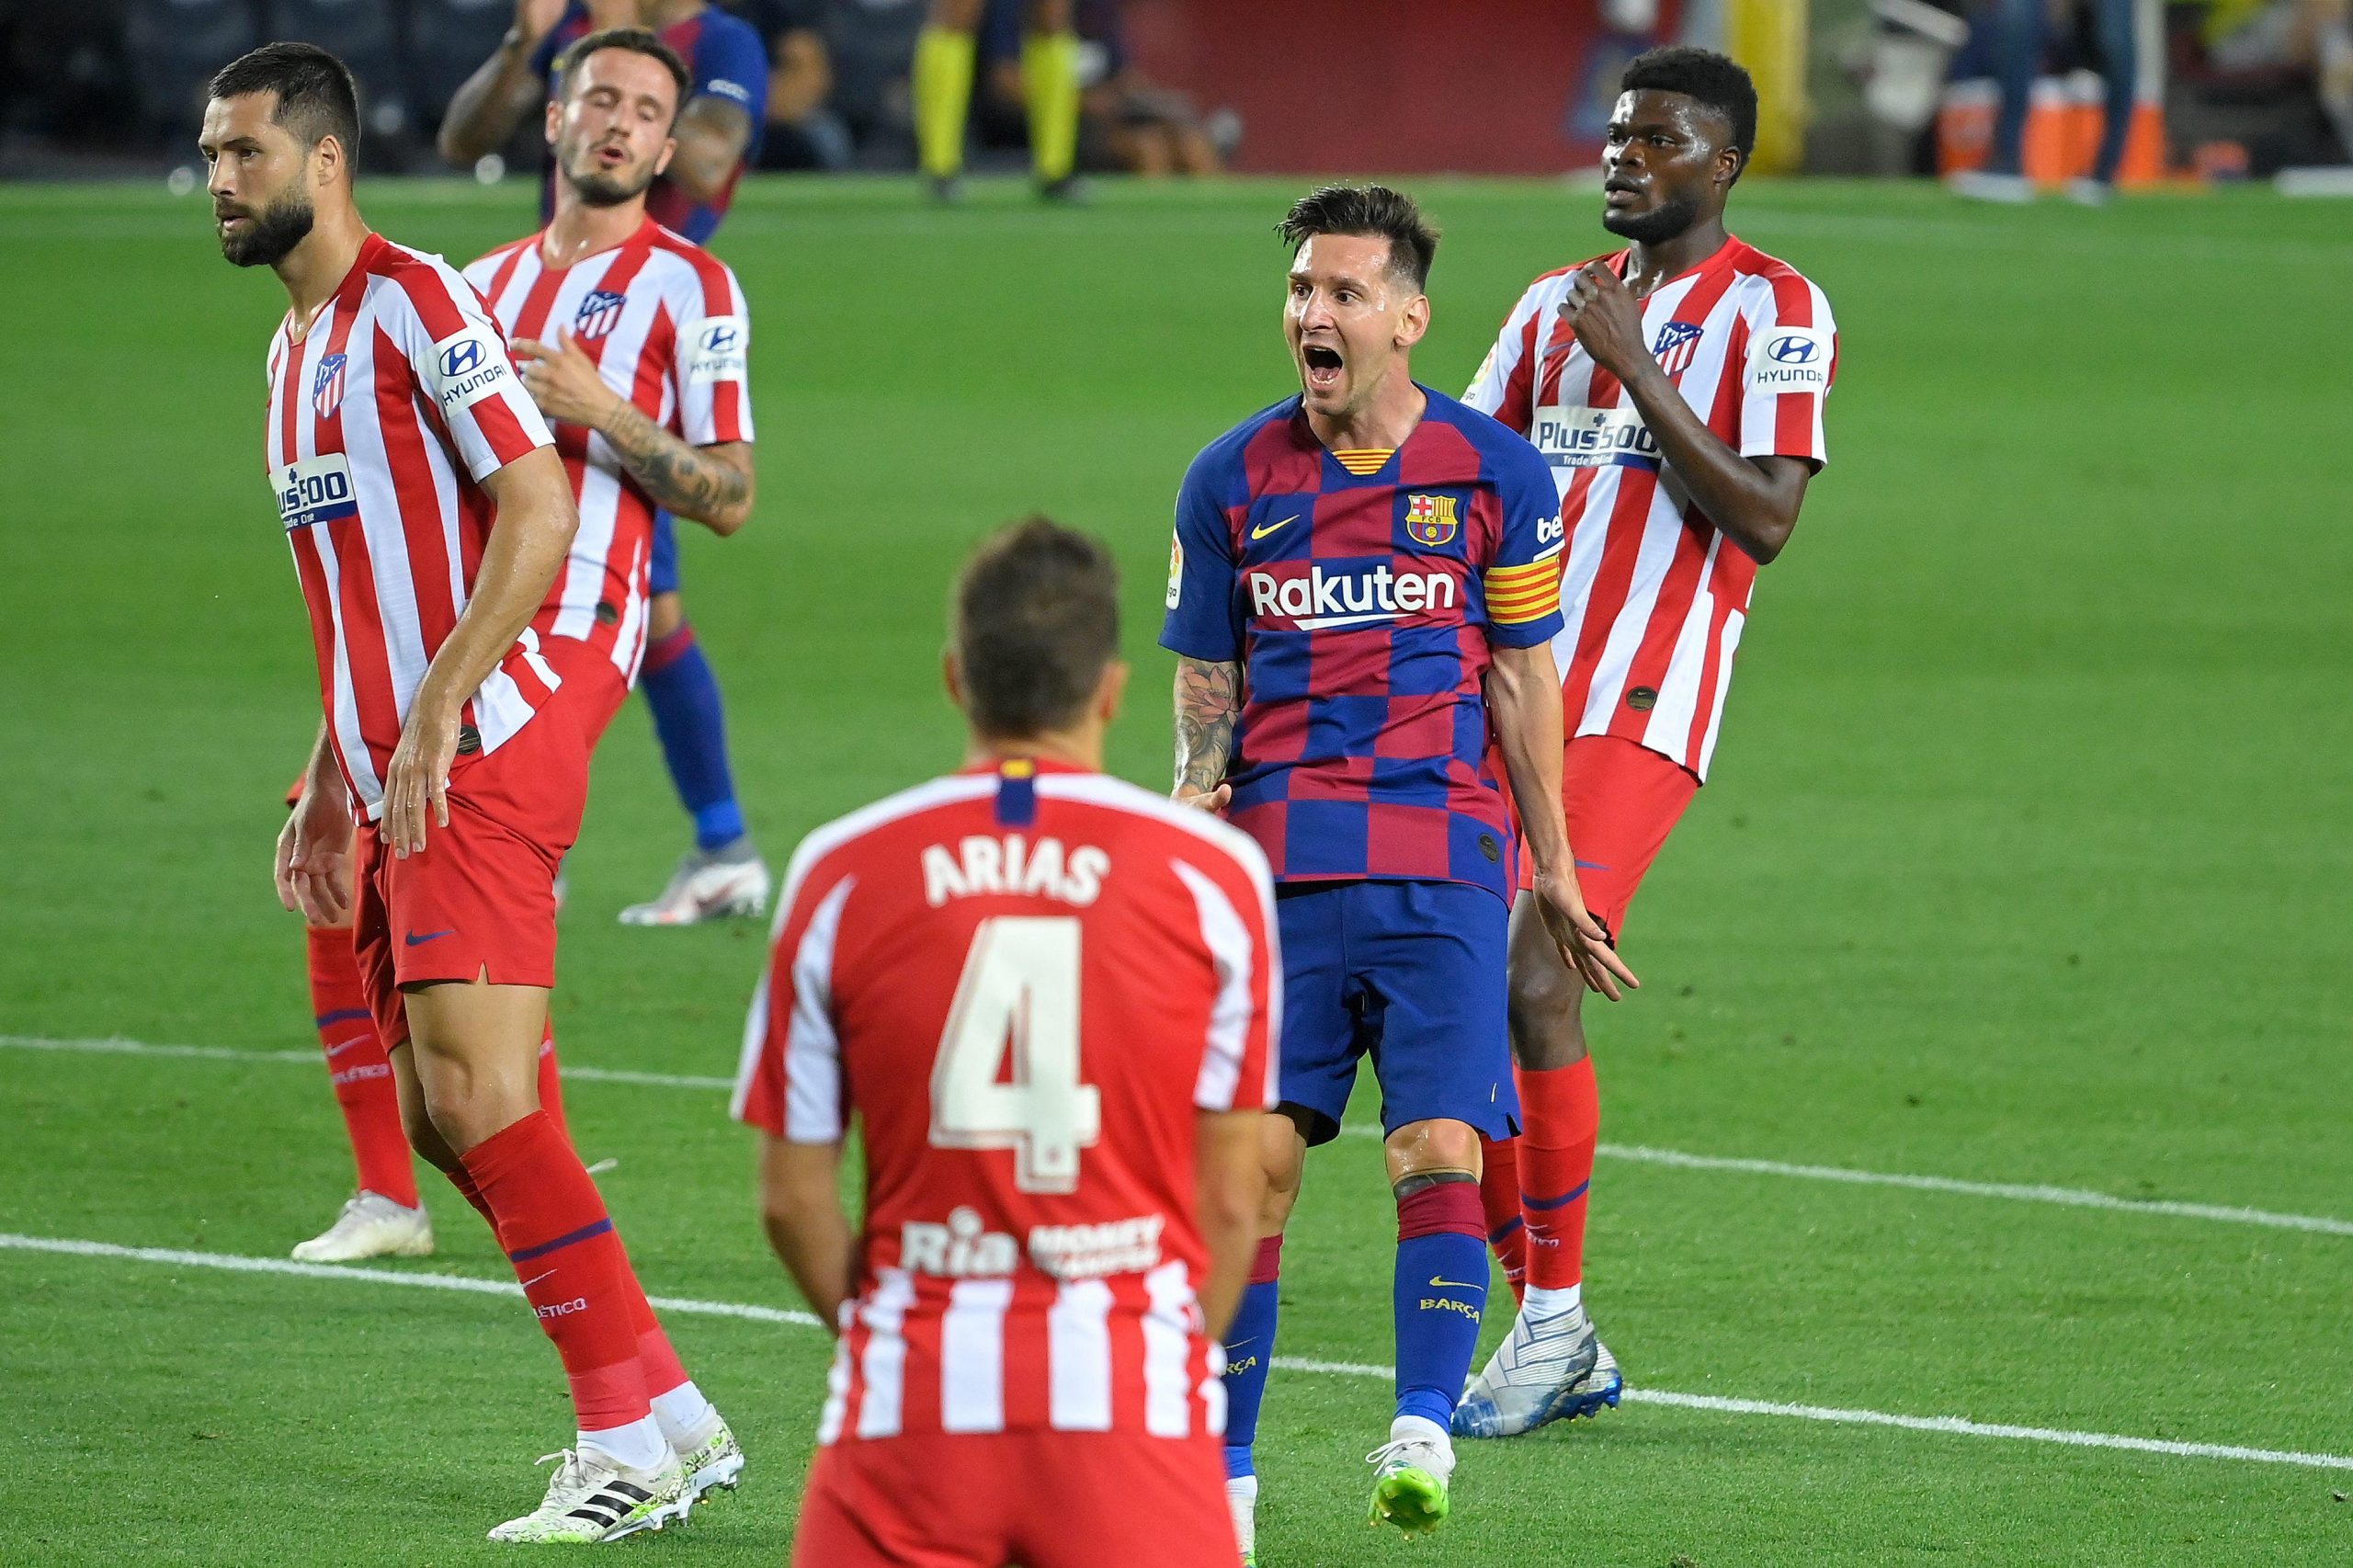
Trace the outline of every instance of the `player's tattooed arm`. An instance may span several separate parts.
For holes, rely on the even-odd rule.
[[[1240,708],[1240,670],[1236,663],[1210,661],[1180,656],[1175,684],[1176,744],[1175,799],[1212,811],[1222,809],[1231,798],[1231,788],[1224,783]]]
[[[712,201],[724,190],[748,149],[753,128],[749,112],[741,103],[708,91],[692,98],[680,113],[674,131],[677,149],[665,173],[671,184],[696,202]]]
[[[735,532],[750,517],[754,497],[753,449],[749,442],[695,447],[651,421],[634,403],[617,399],[615,409],[598,426],[630,472],[661,506],[676,516],[701,522],[722,536]]]
[[[654,422],[604,381],[597,364],[569,332],[559,329],[549,341],[516,338],[510,346],[521,363],[524,385],[548,418],[590,426],[602,434],[631,473],[660,506],[676,516],[700,522],[721,535],[732,534],[750,517],[754,496],[753,446],[741,442],[694,447]]]

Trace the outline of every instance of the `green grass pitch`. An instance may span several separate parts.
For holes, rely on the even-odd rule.
[[[1626,949],[1649,985],[1595,1027],[1608,1145],[2353,1217],[2347,882],[2353,881],[2347,287],[2353,251],[2342,208],[2256,196],[1980,211],[1924,187],[1758,184],[1734,201],[1735,228],[1821,281],[1845,334],[1825,472],[1789,553],[1763,574],[1715,773],[1639,902]],[[303,612],[261,477],[262,351],[283,301],[271,278],[221,264],[199,199],[139,187],[0,191],[6,495],[0,567],[0,1233],[275,1257],[331,1216],[349,1172],[305,1013],[299,931],[268,891],[277,799],[316,719]],[[1111,538],[1126,568],[1134,696],[1113,765],[1146,783],[1166,777],[1165,657],[1154,647],[1172,493],[1190,453],[1289,383],[1279,336],[1281,184],[1111,189],[1092,211],[1039,210],[1006,187],[941,213],[899,184],[752,185],[721,239],[754,301],[762,498],[745,535],[687,544],[688,603],[726,687],[743,798],[772,857],[814,824],[954,762],[959,732],[936,687],[944,587],[969,540],[1033,507]],[[1638,1389],[2326,1455],[2353,1454],[2353,1235],[1647,1161],[1611,1154],[1595,1184],[1588,1292]],[[482,1530],[537,1499],[531,1458],[569,1437],[558,1368],[528,1318],[498,1297],[0,1248],[0,1561],[13,1564],[489,1562]],[[1280,1372],[1267,1400],[1261,1545],[1267,1565],[2341,1563],[2353,1552],[2353,1472],[1632,1403],[1596,1422],[1465,1450],[1449,1525],[1415,1547],[1363,1530],[1364,1453],[1385,1435],[1389,1392],[1376,1377]],[[639,707],[606,742],[566,913],[558,1028],[574,1065],[725,1075],[762,947],[755,928],[623,931],[614,912],[658,885],[684,835]],[[796,1307],[754,1226],[748,1145],[712,1091],[578,1082],[574,1123],[655,1294]],[[824,1335],[778,1323],[674,1315],[676,1339],[752,1455],[745,1490],[628,1552],[680,1564],[782,1561],[823,1382]],[[1590,190],[1420,181],[1445,229],[1422,379],[1459,390],[1529,276],[1602,247]],[[1385,1364],[1392,1212],[1369,1139],[1318,1153],[1288,1255],[1283,1354]],[[463,260],[529,224],[529,188],[373,184],[363,205],[392,236]],[[462,1204],[436,1193],[442,1256],[386,1270],[511,1278]],[[24,1042],[110,1037],[267,1053],[246,1061],[36,1051]]]

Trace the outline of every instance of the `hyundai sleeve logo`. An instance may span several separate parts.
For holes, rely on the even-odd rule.
[[[736,331],[732,325],[718,324],[708,329],[704,335],[701,346],[706,352],[722,353],[733,348],[736,344]]]
[[[480,339],[469,338],[445,348],[440,358],[439,368],[443,378],[456,378],[476,369],[483,363],[483,347]]]
[[[1768,351],[1770,358],[1777,362],[1787,364],[1809,364],[1815,357],[1818,346],[1812,338],[1791,335],[1782,336],[1770,345]]]

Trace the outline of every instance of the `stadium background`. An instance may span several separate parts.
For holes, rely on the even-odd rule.
[[[1466,1451],[1455,1520],[1415,1555],[1443,1563],[2338,1562],[2353,1535],[2344,1303],[2353,1278],[2346,917],[2348,714],[2345,289],[2353,250],[2342,208],[2218,176],[2302,160],[2323,112],[2294,87],[2238,106],[2169,76],[2163,184],[2103,210],[1967,206],[1925,180],[1756,179],[1733,202],[1736,231],[1814,275],[1837,305],[1846,346],[1824,473],[1792,550],[1766,574],[1716,774],[1642,899],[1630,948],[1651,987],[1596,1028],[1607,1105],[1588,1281],[1636,1393],[1601,1422]],[[315,698],[298,602],[253,464],[260,348],[280,303],[263,280],[225,268],[128,71],[124,11],[106,5],[13,13],[6,168],[55,178],[0,187],[0,264],[17,311],[0,348],[11,480],[0,559],[0,1371],[9,1562],[472,1562],[484,1478],[531,1490],[517,1463],[563,1415],[543,1350],[508,1302],[429,1279],[510,1286],[491,1244],[445,1199],[440,1256],[313,1277],[271,1271],[348,1179],[301,989],[299,934],[267,891],[267,851]],[[688,544],[697,621],[726,676],[745,801],[767,845],[948,763],[957,729],[934,687],[943,590],[969,540],[1033,506],[1112,539],[1125,565],[1137,699],[1113,745],[1117,770],[1150,783],[1167,767],[1155,613],[1170,494],[1198,445],[1284,389],[1273,222],[1299,178],[1105,184],[1089,210],[1040,209],[1012,179],[939,211],[899,176],[754,180],[718,240],[752,297],[764,461],[760,515],[740,539]],[[679,835],[675,803],[634,711],[605,749],[572,882],[559,1016],[577,1128],[650,1287],[754,1457],[746,1491],[637,1551],[731,1564],[781,1557],[824,1357],[756,1233],[746,1149],[719,1103],[760,945],[752,927],[622,931],[612,913],[661,877]],[[1319,1154],[1288,1256],[1283,1354],[1263,1431],[1262,1562],[1357,1565],[1404,1549],[1357,1530],[1361,1451],[1384,1413],[1389,1207],[1370,1138]],[[1529,275],[1603,247],[1590,187],[1421,175],[1411,182],[1447,229],[1423,379],[1459,387]],[[1313,52],[1327,95],[1409,108],[1451,135],[1505,104],[1551,105],[1556,170],[1578,165],[1570,55],[1314,52],[1302,6],[1275,60]],[[1936,148],[1875,119],[1865,65],[1902,30],[1823,3],[1803,39],[1763,29],[1813,85],[1791,166],[1914,169]],[[529,227],[535,193],[522,177],[363,178],[362,206],[395,236],[463,258]],[[1457,153],[1294,142],[1271,108],[1239,97],[1238,165],[1328,173],[1463,168]],[[1154,66],[1243,91],[1233,9],[1204,5]],[[29,42],[100,35],[115,52],[48,58],[47,97],[24,93]],[[1626,46],[1574,5],[1578,60]],[[1464,82],[1507,61],[1548,93]],[[1140,58],[1155,26],[1187,6],[1130,6]],[[1527,137],[1495,134],[1493,166],[1522,167]]]

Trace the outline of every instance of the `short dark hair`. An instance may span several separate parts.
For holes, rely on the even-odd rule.
[[[356,165],[360,131],[356,82],[348,67],[330,51],[308,42],[277,41],[258,47],[221,69],[210,81],[207,93],[215,100],[267,91],[278,94],[271,122],[288,130],[309,149],[331,134],[338,141],[347,165]]]
[[[1386,238],[1389,243],[1389,266],[1398,276],[1411,281],[1417,290],[1425,290],[1440,236],[1409,195],[1378,184],[1352,185],[1336,184],[1319,187],[1296,201],[1278,226],[1278,232],[1295,253],[1307,239],[1321,234]]]
[[[979,545],[962,567],[953,592],[950,639],[961,676],[968,716],[975,732],[986,737],[1017,738],[1066,729],[1080,720],[1107,667],[1118,655],[1120,632],[1117,571],[1109,552],[1097,540],[1034,515],[999,528]]]
[[[623,26],[592,32],[576,40],[557,58],[554,70],[560,96],[568,97],[573,69],[590,55],[607,50],[619,50],[651,57],[665,68],[676,87],[676,107],[682,109],[689,95],[692,76],[680,56],[652,29]]]
[[[1742,65],[1722,53],[1699,48],[1679,46],[1654,49],[1637,56],[1628,63],[1620,80],[1620,92],[1654,90],[1683,94],[1722,115],[1731,130],[1730,144],[1740,153],[1744,168],[1755,146],[1758,111],[1757,95],[1752,76]]]

